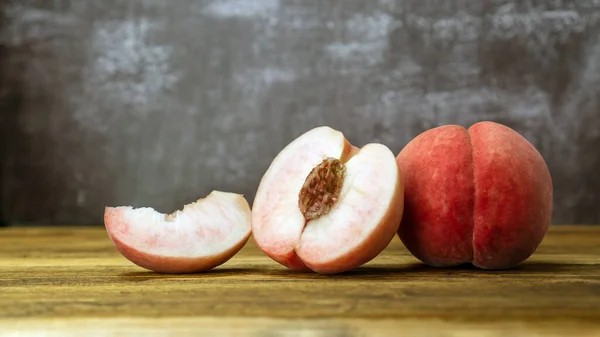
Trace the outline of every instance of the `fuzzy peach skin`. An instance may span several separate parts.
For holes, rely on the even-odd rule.
[[[351,145],[340,132],[327,127],[319,127],[306,132],[283,149],[275,158],[261,180],[252,209],[253,238],[259,247],[274,260],[296,271],[313,271],[324,274],[340,273],[357,267],[376,257],[391,241],[396,234],[402,216],[404,189],[401,175],[393,154],[388,148],[380,144],[369,144],[359,149]],[[299,193],[309,173],[327,157],[336,158],[345,163],[346,175],[339,198],[329,213],[317,218],[306,221],[298,205]]]
[[[251,232],[251,210],[246,200],[240,194],[213,191],[205,198],[185,206],[183,210],[167,216],[151,208],[105,207],[104,221],[107,232],[115,247],[126,259],[143,268],[162,273],[188,273],[208,270],[224,263],[232,257],[246,244]]]
[[[446,267],[469,263],[484,269],[504,269],[513,267],[530,257],[540,244],[549,226],[553,207],[553,188],[550,173],[541,155],[530,142],[512,129],[494,122],[481,122],[473,125],[467,130],[460,126],[452,125],[441,126],[424,132],[411,141],[397,156],[397,161],[404,178],[405,188],[404,214],[398,233],[401,240],[413,255],[425,263],[433,266]]]

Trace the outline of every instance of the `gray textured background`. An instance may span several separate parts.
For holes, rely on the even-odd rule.
[[[104,205],[152,206],[165,213],[217,189],[244,193],[251,202],[260,178],[276,153],[292,139],[312,127],[325,124],[342,130],[353,143],[383,142],[397,153],[410,139],[427,128],[450,122],[467,126],[479,120],[496,120],[516,129],[534,143],[548,163],[555,182],[555,223],[600,223],[600,0],[556,1],[441,1],[278,0],[164,1],[154,0],[56,1],[1,1],[0,53],[1,73],[0,218],[15,223],[100,224]]]

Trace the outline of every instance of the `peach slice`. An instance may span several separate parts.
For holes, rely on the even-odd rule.
[[[251,233],[251,211],[248,203],[242,195],[232,193],[213,191],[205,198],[184,206],[182,210],[167,215],[158,212],[151,208],[113,207],[106,207],[104,217],[105,226],[109,236],[118,251],[126,258],[138,266],[161,273],[186,273],[204,271],[225,263],[245,245]]]
[[[318,127],[307,132],[289,144],[275,158],[262,178],[253,203],[252,218],[253,237],[258,246],[275,261],[294,270],[301,271],[311,270],[324,274],[340,273],[357,267],[371,260],[387,247],[397,231],[402,217],[404,189],[400,172],[393,153],[384,145],[373,143],[359,149],[351,145],[340,132],[327,127]]]

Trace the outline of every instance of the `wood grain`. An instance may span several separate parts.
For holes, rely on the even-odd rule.
[[[600,228],[588,226],[555,226],[550,232],[534,256],[518,267],[507,271],[483,271],[467,266],[449,269],[435,269],[422,265],[405,250],[397,239],[374,261],[357,270],[333,276],[291,272],[272,261],[256,248],[251,240],[243,250],[226,264],[207,273],[188,275],[161,275],[146,271],[128,262],[117,253],[102,228],[5,228],[0,231],[0,329],[5,334],[17,331],[33,333],[41,331],[77,335],[90,330],[112,334],[128,331],[146,335],[152,332],[177,335],[201,331],[211,335],[230,335],[274,336],[302,332],[306,335],[360,336],[369,333],[384,335],[401,331],[426,335],[561,335],[565,334],[600,335]]]

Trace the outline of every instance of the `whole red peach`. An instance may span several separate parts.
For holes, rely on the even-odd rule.
[[[505,269],[515,266],[530,257],[540,244],[550,224],[553,205],[553,189],[551,176],[543,158],[533,145],[517,132],[506,126],[492,122],[479,122],[467,129],[456,125],[441,126],[424,132],[407,144],[396,158],[404,179],[405,187],[404,215],[398,231],[399,237],[412,254],[423,262],[432,266],[445,267],[469,263],[484,269]]]

